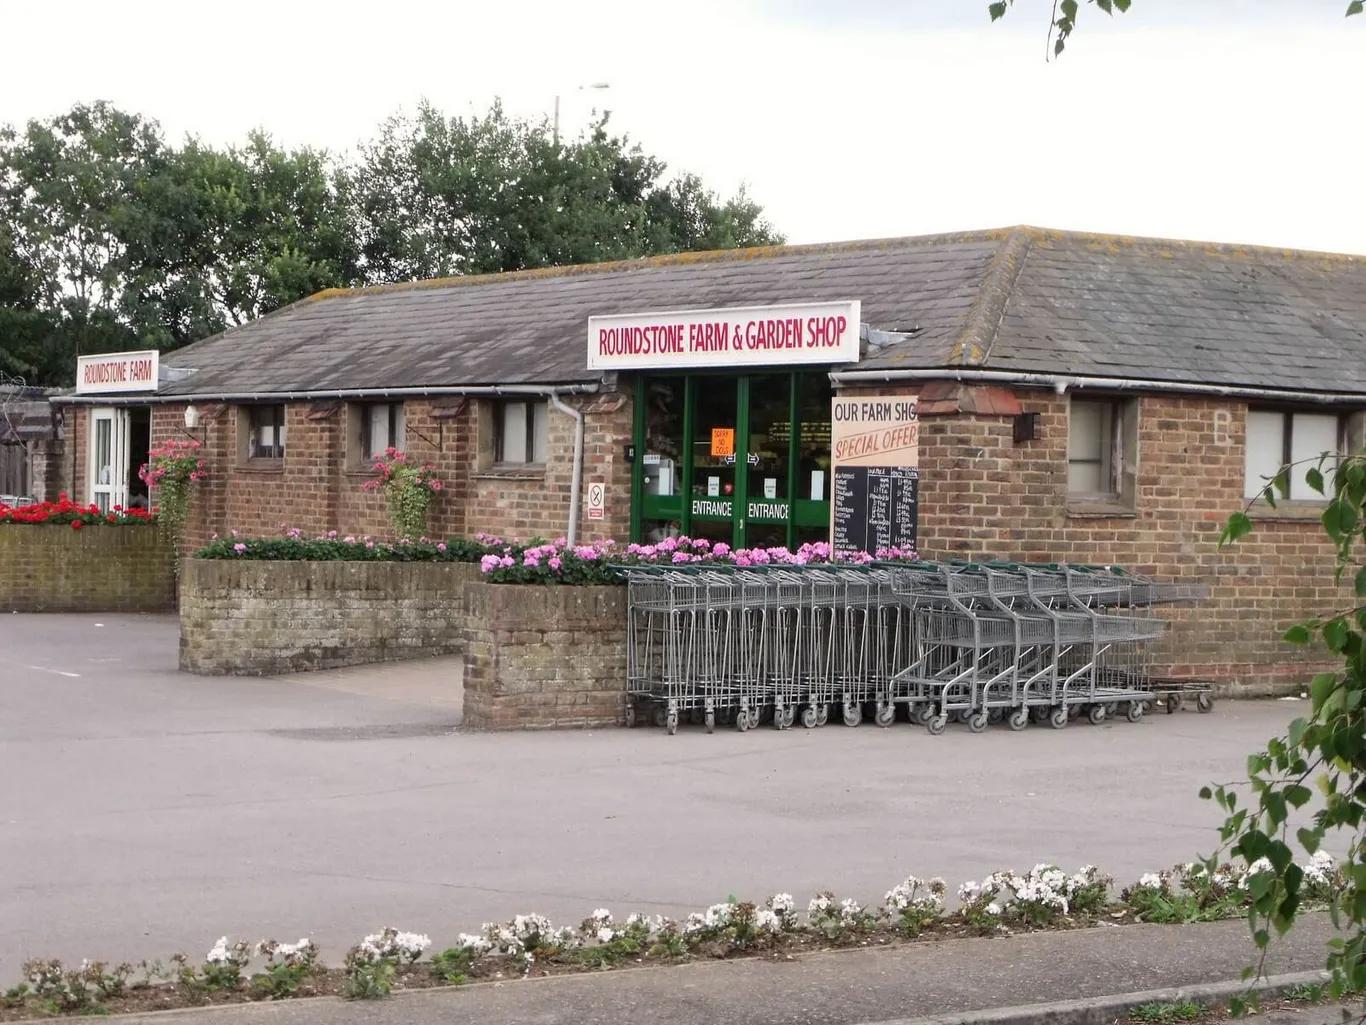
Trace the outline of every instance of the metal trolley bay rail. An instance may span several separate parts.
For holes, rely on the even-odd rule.
[[[868,715],[880,726],[890,726],[900,714],[938,735],[955,719],[977,733],[1002,720],[1014,731],[1040,721],[1060,729],[1082,714],[1094,724],[1119,714],[1136,722],[1150,705],[1170,694],[1171,681],[1155,675],[1153,647],[1168,625],[1154,610],[1161,604],[1196,601],[1207,593],[1201,584],[1156,581],[1112,567],[1005,563],[894,562],[756,566],[744,568],[716,563],[672,566],[622,566],[628,589],[628,725],[646,717],[673,734],[685,719],[713,730],[719,722],[746,731],[767,722],[779,728],[824,726],[832,717],[855,727]]]

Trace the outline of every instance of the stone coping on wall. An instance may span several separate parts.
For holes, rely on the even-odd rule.
[[[459,654],[463,648],[464,586],[479,575],[479,568],[469,563],[230,560],[188,559],[182,568],[180,668],[200,674],[269,675],[438,655]]]
[[[169,612],[176,607],[176,582],[171,548],[155,525],[88,525],[78,530],[64,524],[6,524],[0,524],[0,612]]]

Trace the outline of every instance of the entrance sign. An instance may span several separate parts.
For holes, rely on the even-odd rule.
[[[159,369],[159,352],[154,350],[111,353],[77,357],[76,394],[101,394],[127,392],[149,392],[157,389]]]
[[[590,370],[629,370],[857,362],[859,358],[860,301],[850,301],[642,313],[592,317],[588,318],[587,365]]]
[[[917,540],[918,516],[918,422],[915,397],[835,397],[832,401],[832,441],[833,497],[831,520],[831,546],[838,552],[869,551],[893,547],[915,550]]]
[[[606,485],[600,482],[589,483],[587,495],[587,516],[589,520],[605,520],[606,496]]]

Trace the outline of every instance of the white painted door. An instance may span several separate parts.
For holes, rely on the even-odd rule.
[[[90,501],[104,513],[116,506],[127,507],[128,493],[128,413],[123,408],[93,408],[90,413],[90,430],[88,442],[88,474]]]

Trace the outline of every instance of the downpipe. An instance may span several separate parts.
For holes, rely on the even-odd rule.
[[[575,422],[574,449],[570,490],[570,504],[566,537],[568,545],[572,547],[577,543],[577,538],[581,500],[581,490],[585,425],[585,415],[582,410],[575,409],[562,401],[559,392],[551,391],[547,393],[550,403],[559,411],[573,418]]]

